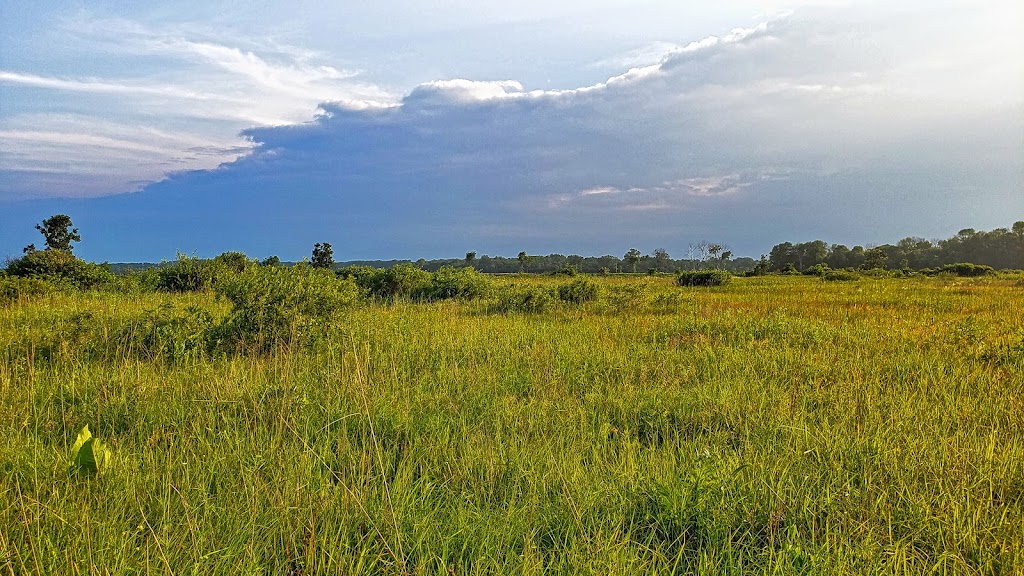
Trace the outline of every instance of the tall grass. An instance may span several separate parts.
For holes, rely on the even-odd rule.
[[[1024,289],[1014,278],[863,279],[854,283],[824,283],[808,276],[737,279],[722,288],[681,288],[669,278],[596,278],[598,299],[580,303],[553,302],[541,312],[499,312],[493,301],[381,302],[339,309],[319,337],[261,352],[175,347],[230,316],[230,303],[209,294],[60,293],[19,300],[0,309],[0,573],[19,574],[250,574],[496,574],[500,573],[687,574],[1020,574],[1024,559]],[[70,445],[85,424],[111,448],[112,462],[95,477],[68,475]],[[496,280],[498,290],[556,291],[564,279],[515,277]]]

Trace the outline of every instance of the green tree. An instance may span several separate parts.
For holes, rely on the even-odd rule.
[[[529,257],[525,251],[521,251],[517,256],[519,264],[519,272],[525,272],[529,261]]]
[[[633,273],[635,273],[637,264],[640,260],[642,255],[640,251],[635,248],[631,248],[626,253],[623,258],[626,264],[630,265]]]
[[[653,251],[654,266],[657,271],[668,271],[671,258],[665,249],[659,248]]]
[[[866,250],[864,253],[863,269],[868,270],[881,268],[885,268],[885,265],[888,259],[887,255],[884,249],[880,247],[876,247]]]
[[[472,267],[476,261],[477,257],[477,253],[475,251],[471,251],[466,253],[464,261],[467,267]]]
[[[326,242],[324,243],[316,243],[313,248],[311,263],[312,267],[329,269],[334,265],[332,244]]]
[[[78,229],[73,227],[72,221],[70,217],[64,214],[58,214],[42,221],[44,222],[35,226],[44,236],[46,244],[46,249],[60,251],[69,253],[73,252],[72,242],[77,242],[81,241]],[[31,245],[24,250],[28,253],[35,247]]]

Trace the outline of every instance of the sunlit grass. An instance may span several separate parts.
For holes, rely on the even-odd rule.
[[[560,304],[540,314],[496,313],[489,301],[377,304],[352,308],[337,316],[326,338],[266,355],[185,354],[169,358],[139,346],[134,327],[164,303],[179,311],[194,305],[222,318],[228,305],[210,295],[57,294],[0,307],[0,494],[0,573],[292,573],[547,573],[1014,574],[1024,565],[1024,289],[1019,279],[869,279],[839,284],[801,277],[738,278],[721,288],[678,288],[669,277],[599,277],[600,299],[578,306]],[[85,424],[112,449],[113,463],[96,478],[68,476],[70,445]],[[511,277],[495,281],[555,286],[565,279]]]

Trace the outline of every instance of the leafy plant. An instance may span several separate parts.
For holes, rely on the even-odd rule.
[[[79,432],[76,440],[71,449],[71,465],[69,469],[69,474],[90,475],[96,475],[108,466],[111,458],[110,451],[104,443],[98,439],[93,437],[87,424]]]

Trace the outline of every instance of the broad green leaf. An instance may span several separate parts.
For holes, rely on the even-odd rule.
[[[96,474],[108,464],[110,459],[110,454],[109,450],[102,441],[92,437],[87,424],[79,433],[76,441],[73,445],[71,454],[72,464],[68,472],[91,475]]]

